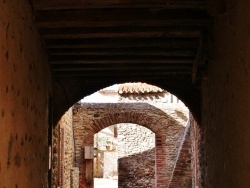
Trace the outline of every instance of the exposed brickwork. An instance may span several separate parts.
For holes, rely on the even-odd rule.
[[[190,124],[188,124],[188,125],[186,128],[181,147],[179,148],[178,155],[175,165],[168,188],[178,188],[176,187],[185,188],[191,188],[192,186],[192,178],[191,161],[191,157],[192,153],[191,148],[191,143],[192,143],[190,135]]]
[[[31,7],[28,0],[13,0],[15,1],[2,0],[0,3],[0,152],[0,188],[4,187],[8,188],[13,187],[23,188],[34,187],[46,187],[48,178],[48,119],[48,100],[51,89],[51,79],[49,68],[47,61],[47,56],[44,52],[39,36],[33,23]]]
[[[74,116],[75,145],[76,155],[76,165],[80,167],[82,166],[83,152],[84,145],[93,145],[93,135],[102,129],[114,124],[123,123],[133,123],[141,125],[153,131],[156,135],[156,177],[157,187],[165,187],[168,183],[176,159],[178,147],[179,147],[184,130],[184,126],[186,122],[187,116],[185,115],[187,111],[178,109],[176,105],[167,104],[159,105],[158,103],[159,109],[153,106],[145,103],[128,104],[124,103],[113,104],[109,103],[110,104],[87,104],[75,105],[73,110]]]
[[[192,169],[192,184],[194,188],[196,188],[196,186],[200,188],[202,187],[201,184],[202,180],[201,176],[200,163],[200,156],[201,158],[200,151],[200,144],[201,139],[200,130],[201,129],[193,117],[191,113],[190,116],[190,135],[192,142],[192,165],[191,163]]]

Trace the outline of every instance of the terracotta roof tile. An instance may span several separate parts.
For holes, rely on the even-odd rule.
[[[142,94],[157,93],[161,93],[165,92],[164,90],[158,87],[144,83],[140,83],[140,82],[138,83],[130,83],[120,84],[118,89],[118,93],[121,95],[126,94]]]

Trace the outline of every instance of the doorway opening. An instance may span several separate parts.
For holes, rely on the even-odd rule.
[[[170,93],[154,86],[131,83],[132,84],[117,85],[104,89],[76,103],[64,116],[58,125],[60,127],[55,134],[59,139],[55,140],[54,143],[58,142],[54,151],[57,158],[57,176],[55,177],[61,185],[72,184],[79,184],[79,187],[92,188],[99,188],[94,180],[98,178],[107,179],[112,179],[115,187],[160,187],[165,185],[169,185],[171,180],[174,182],[176,175],[174,174],[177,160],[181,150],[189,112],[187,108],[180,100]],[[107,187],[111,188],[112,183],[108,182]],[[106,131],[105,135],[101,137],[102,131]],[[106,182],[101,182],[102,188]],[[107,98],[101,98],[104,94]],[[138,131],[140,135],[134,135]],[[187,172],[191,173],[188,167]],[[113,100],[108,102],[108,98]],[[186,174],[184,179],[188,179]],[[182,150],[188,152],[191,150]],[[190,164],[190,158],[187,162]],[[138,142],[131,142],[134,140]]]
[[[113,125],[106,128],[95,134],[95,138],[94,145],[96,153],[94,161],[94,179],[95,177],[94,186],[96,188],[102,188],[104,185],[109,183],[109,187],[116,188],[118,187],[118,177],[119,179],[119,187],[132,187],[141,186],[148,187],[155,187],[155,133],[148,129],[144,127],[137,124],[127,123],[122,123]]]

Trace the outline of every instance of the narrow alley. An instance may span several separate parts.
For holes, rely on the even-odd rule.
[[[156,188],[250,188],[249,168],[250,164],[250,13],[250,1],[244,0],[117,0],[1,0],[0,6],[0,188],[79,188],[82,184],[86,188],[95,188],[94,178],[104,178],[103,182],[97,181],[103,186],[112,186],[105,179],[111,176],[119,188],[141,187]],[[94,93],[98,93],[93,101],[83,101]],[[112,100],[108,103],[101,95]],[[109,88],[114,85],[119,86],[114,90]]]

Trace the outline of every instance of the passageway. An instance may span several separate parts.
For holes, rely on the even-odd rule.
[[[70,124],[65,118],[64,113],[68,118],[73,112],[71,107],[84,97],[116,83],[135,82],[147,83],[165,89],[180,99],[190,110],[190,122],[187,126],[178,153],[177,163],[166,163],[173,166],[171,174],[159,173],[163,183],[160,187],[175,187],[165,182],[176,182],[187,175],[191,179],[192,187],[207,188],[243,188],[250,187],[249,169],[250,163],[250,130],[249,126],[250,118],[250,36],[249,32],[250,18],[250,2],[245,0],[156,0],[152,1],[142,0],[20,0],[12,1],[2,0],[0,4],[0,175],[0,187],[35,188],[52,187],[51,183],[54,177],[61,173],[68,177],[75,177],[69,181],[75,182],[81,169],[75,168],[63,173],[66,164],[59,165],[60,157],[68,157],[69,152],[63,156],[65,149],[74,149],[73,145],[56,151],[52,149],[65,138],[73,133],[68,129],[59,129],[57,125]],[[139,112],[123,113],[119,107],[119,112],[106,117],[94,117],[98,126],[104,121],[120,123],[121,117],[150,128],[157,134],[163,124],[167,124],[171,122],[160,119],[153,121],[155,113],[151,117]],[[178,169],[192,165],[191,175],[185,170]],[[64,178],[58,178],[57,185],[68,183]],[[86,179],[91,180],[91,170],[87,170]],[[75,156],[64,161],[76,162]],[[91,166],[91,158],[84,168]],[[185,160],[189,157],[190,150],[193,160]],[[93,134],[101,129],[91,129]],[[161,148],[160,153],[165,154],[165,148]],[[56,133],[59,140],[52,140]],[[176,113],[176,117],[182,117],[182,113]],[[167,143],[157,138],[156,142]]]
[[[179,161],[179,153],[183,153],[187,157],[180,163],[183,164],[191,160],[191,145],[185,146],[187,150],[182,152],[183,140],[187,140],[185,131],[189,130],[189,126],[186,127],[188,116],[188,110],[184,104],[176,97],[160,88],[143,83],[126,83],[106,88],[101,90],[74,105],[62,118],[57,127],[61,130],[59,134],[54,134],[55,142],[59,139],[62,143],[53,150],[60,151],[66,150],[62,154],[58,153],[60,159],[58,166],[64,165],[64,170],[58,174],[56,172],[57,167],[53,169],[54,175],[53,184],[56,184],[57,180],[61,178],[69,182],[70,176],[66,175],[64,171],[70,171],[72,167],[79,169],[79,177],[80,185],[87,187],[97,187],[94,183],[94,178],[100,178],[118,180],[119,187],[159,187],[170,184],[176,185],[180,184],[183,188],[191,186],[191,166],[190,161],[185,168],[182,164],[181,170],[186,171],[186,175],[174,174],[177,158]],[[75,156],[74,163],[62,162],[68,158],[68,154]],[[66,149],[72,146],[73,141],[73,149]],[[59,186],[66,186],[65,182]],[[62,134],[62,138],[57,137]],[[73,130],[69,133],[68,129]],[[93,151],[93,157],[90,156]],[[118,161],[118,167],[115,165]],[[180,180],[175,181],[176,178]]]

